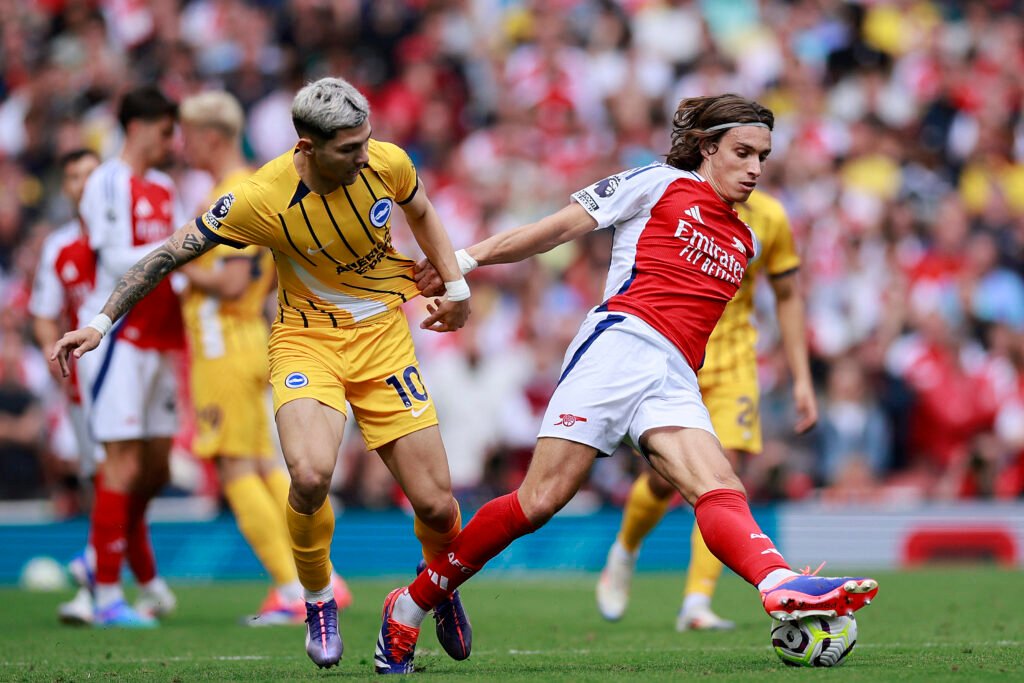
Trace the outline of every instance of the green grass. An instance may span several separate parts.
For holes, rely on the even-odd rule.
[[[617,680],[672,681],[697,677],[713,680],[808,680],[851,681],[1022,680],[1024,669],[1024,574],[987,568],[873,574],[882,582],[878,601],[859,614],[860,643],[843,666],[833,670],[795,670],[782,666],[768,646],[768,621],[753,589],[734,577],[723,579],[715,604],[719,612],[738,621],[733,633],[676,633],[673,628],[682,578],[674,575],[638,575],[630,609],[623,621],[612,625],[599,619],[593,602],[594,575],[526,577],[521,580],[479,578],[462,591],[474,628],[474,652],[467,662],[451,662],[439,648],[428,619],[417,654],[417,678],[438,680],[565,681],[604,681]],[[302,627],[245,628],[237,620],[258,605],[265,589],[257,582],[176,586],[180,611],[155,631],[105,631],[58,626],[55,605],[68,595],[26,593],[0,588],[0,681],[201,681],[370,680],[381,601],[397,581],[365,580],[351,582],[356,602],[340,620],[347,651],[340,667],[320,672],[305,658]]]

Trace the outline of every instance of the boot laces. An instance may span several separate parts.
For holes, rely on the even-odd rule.
[[[799,572],[803,575],[810,576],[817,576],[821,569],[825,566],[826,562],[824,561],[816,568],[812,572],[809,565],[806,566]]]
[[[393,659],[400,660],[404,659],[410,655],[414,650],[419,633],[419,629],[400,623],[389,617],[388,622],[388,645],[392,655]]]

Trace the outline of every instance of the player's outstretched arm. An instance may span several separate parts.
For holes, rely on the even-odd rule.
[[[534,223],[524,225],[495,235],[477,244],[455,253],[462,274],[466,274],[480,265],[487,265],[517,262],[549,250],[594,230],[598,222],[578,204],[573,202],[566,207]],[[416,266],[415,278],[419,289],[426,296],[434,296],[442,291],[440,277],[429,257]]]
[[[487,265],[517,262],[538,254],[546,252],[559,245],[577,238],[597,228],[597,221],[575,201],[560,210],[534,223],[524,225],[495,235],[467,249],[467,254],[479,265]]]
[[[161,245],[132,266],[119,280],[99,315],[84,327],[67,333],[54,345],[50,360],[58,362],[64,377],[69,376],[69,359],[72,354],[77,358],[96,347],[114,323],[150,292],[175,268],[195,258],[215,245],[202,234],[193,222],[180,228]]]

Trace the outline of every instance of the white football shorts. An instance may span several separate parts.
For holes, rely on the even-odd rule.
[[[588,315],[565,355],[558,385],[548,405],[538,437],[556,437],[592,446],[602,454],[611,454],[627,436],[638,447],[641,436],[648,430],[661,427],[699,428],[715,435],[708,411],[702,401],[696,375],[680,351],[659,333],[638,318],[629,314],[595,310]]]
[[[78,359],[83,400],[92,437],[99,443],[125,440],[173,437],[178,431],[177,404],[177,368],[174,353],[139,348],[111,333],[101,342],[100,346]]]

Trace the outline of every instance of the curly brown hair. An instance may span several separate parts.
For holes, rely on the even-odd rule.
[[[698,169],[703,160],[702,149],[707,149],[709,145],[715,146],[728,129],[705,132],[708,128],[727,123],[763,123],[771,130],[774,125],[774,115],[772,111],[755,101],[733,94],[688,98],[681,101],[673,117],[672,146],[666,158],[666,163],[679,169],[691,171]]]

